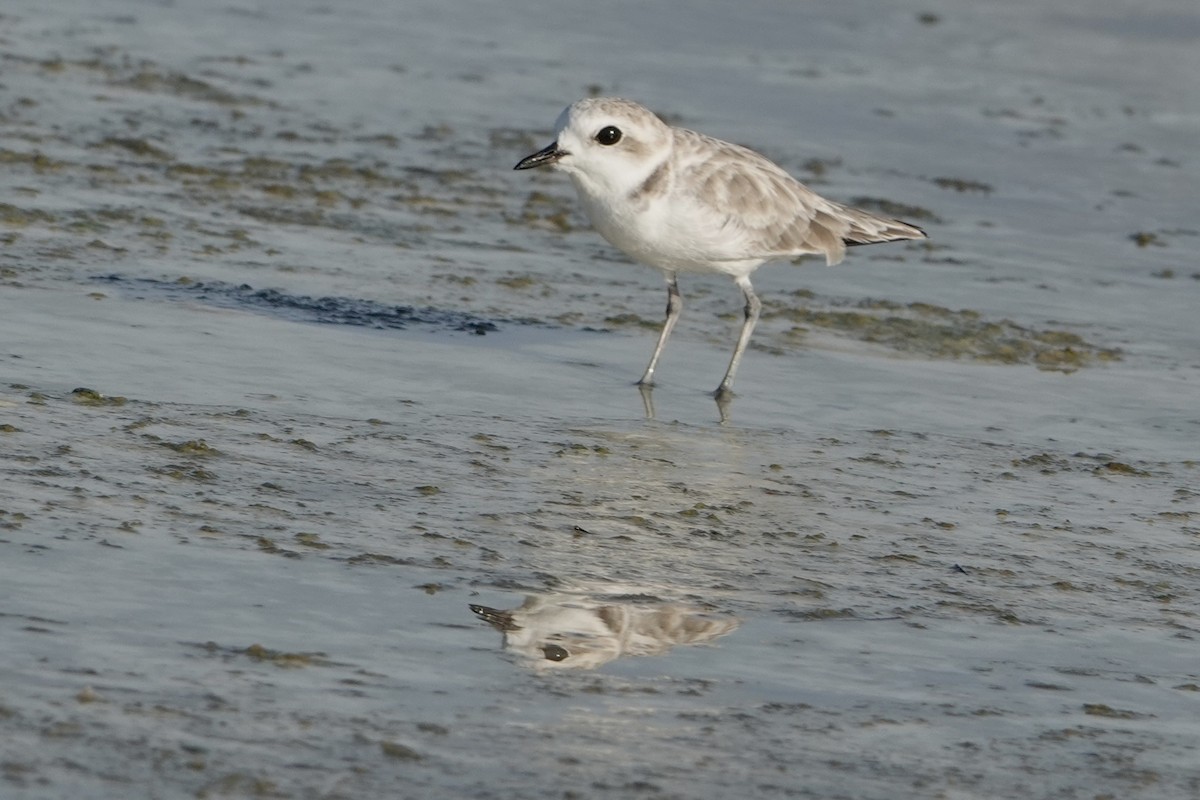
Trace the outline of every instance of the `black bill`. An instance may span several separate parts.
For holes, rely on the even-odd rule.
[[[514,169],[519,170],[529,169],[546,165],[553,164],[567,154],[565,151],[559,150],[556,142],[533,154],[528,156],[517,163]]]
[[[502,632],[516,630],[520,628],[514,622],[512,618],[511,612],[492,608],[474,604],[469,604],[470,610],[480,618]]]

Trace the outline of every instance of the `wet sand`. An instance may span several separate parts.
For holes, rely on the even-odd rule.
[[[851,3],[826,12],[767,3],[701,6],[681,24],[631,3],[539,15],[534,7],[390,7],[363,1],[330,12],[287,5],[152,7],[116,2],[67,4],[54,14],[25,2],[0,16],[6,101],[0,123],[0,631],[0,795],[24,798],[109,797],[1186,797],[1197,794],[1196,590],[1199,270],[1195,267],[1196,22],[1181,2],[1086,10],[927,4],[919,14]],[[769,265],[755,274],[765,313],[725,417],[711,398],[740,321],[737,290],[722,279],[683,281],[684,315],[661,365],[651,416],[633,384],[652,348],[666,292],[655,272],[628,264],[587,227],[562,176],[510,172],[517,159],[546,143],[556,111],[594,86],[643,100],[681,124],[758,148],[830,197],[893,210],[928,228],[931,243],[856,249],[843,267]],[[468,606],[515,612],[521,630],[489,627]]]

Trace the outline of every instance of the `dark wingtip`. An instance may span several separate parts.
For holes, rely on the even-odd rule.
[[[518,630],[520,626],[515,624],[510,611],[497,609],[475,604],[468,604],[471,611],[477,616],[497,629],[503,632]]]
[[[925,230],[918,226],[910,223],[895,219],[895,223],[916,232],[918,235],[898,235],[891,238],[880,238],[865,240],[856,240],[848,238],[843,239],[843,243],[848,247],[873,244],[913,240],[927,239],[929,238]]]

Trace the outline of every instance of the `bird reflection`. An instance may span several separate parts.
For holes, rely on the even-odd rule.
[[[707,643],[736,629],[740,623],[736,618],[714,614],[685,604],[648,602],[644,596],[634,601],[587,595],[551,594],[527,596],[521,607],[504,610],[472,604],[470,610],[504,634],[504,647],[536,669],[594,669],[623,656],[663,655],[677,645]]]
[[[717,392],[713,395],[717,406],[720,422],[724,424],[729,422],[734,395],[732,391]],[[655,405],[653,398],[653,384],[638,384],[637,386],[642,400],[645,419],[653,421],[656,417]]]

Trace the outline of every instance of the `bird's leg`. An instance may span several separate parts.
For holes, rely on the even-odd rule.
[[[761,311],[761,302],[754,291],[748,276],[741,276],[735,280],[745,297],[744,321],[729,365],[720,385],[714,394],[718,398],[732,394],[731,388],[733,380],[741,359],[747,347]]]
[[[643,408],[645,417],[648,421],[655,419],[655,408],[653,398],[653,386],[648,384],[638,384],[638,388],[643,402]]]
[[[666,275],[668,294],[668,300],[665,320],[656,345],[649,363],[638,384],[642,386],[652,386],[654,373],[666,342],[677,321],[682,309],[682,300],[678,289],[676,273],[671,272]]]

